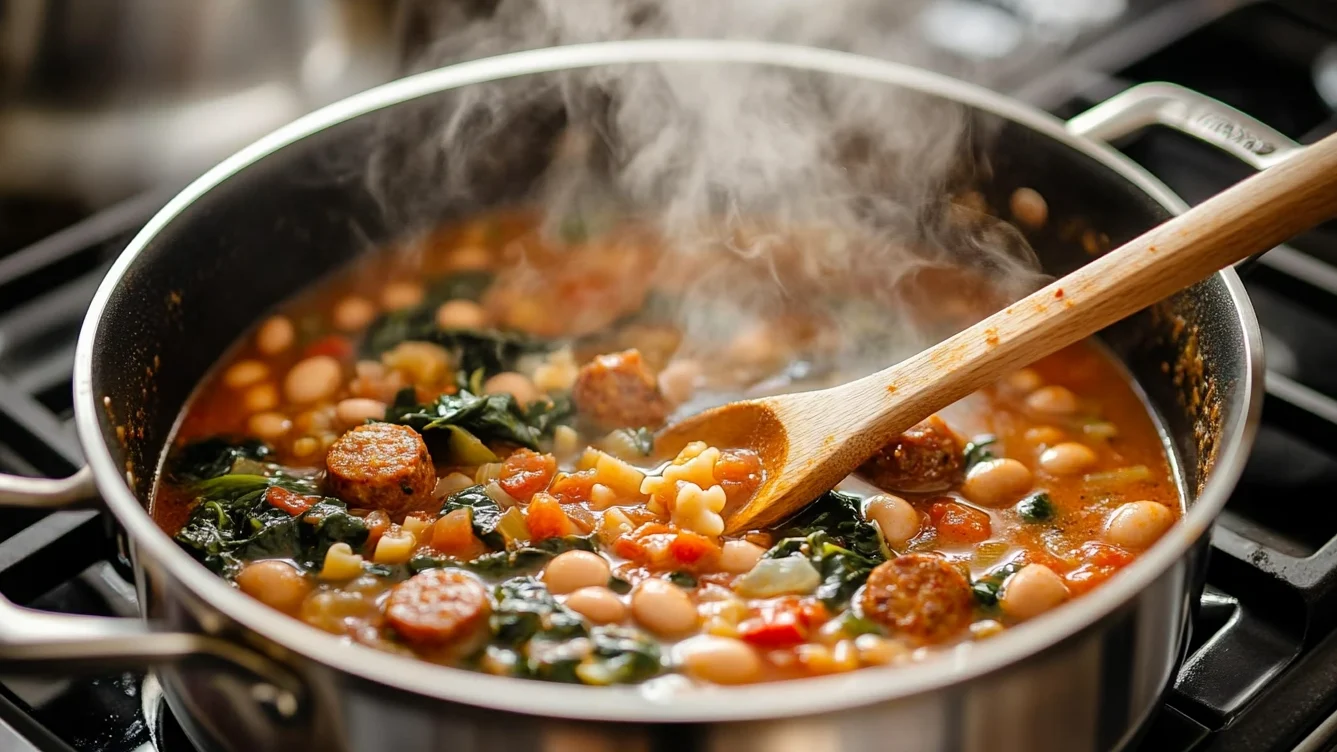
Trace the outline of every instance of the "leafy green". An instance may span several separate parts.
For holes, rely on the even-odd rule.
[[[642,681],[659,673],[663,667],[659,647],[655,642],[636,630],[623,627],[602,626],[591,629],[590,638],[593,648],[590,655],[575,669],[575,675],[584,684],[604,686],[616,683],[633,683]]]
[[[574,535],[543,540],[531,545],[508,551],[500,551],[482,555],[471,560],[462,562],[456,559],[420,554],[412,558],[408,563],[409,571],[415,573],[428,569],[447,567],[466,568],[485,576],[500,578],[535,570],[558,554],[572,550],[596,551],[592,535],[580,536]]]
[[[834,611],[842,608],[857,589],[863,585],[872,569],[890,557],[877,527],[864,519],[861,513],[861,500],[855,496],[832,490],[824,494],[793,518],[786,526],[783,538],[764,554],[764,558],[779,558],[797,555],[805,556],[823,577],[814,594]]]
[[[433,403],[418,404],[412,387],[400,391],[387,411],[386,421],[409,426],[426,435],[456,425],[483,441],[505,442],[536,450],[542,437],[550,435],[556,426],[572,417],[570,400],[561,399],[550,403],[539,401],[526,408],[519,406],[511,394],[478,395],[464,388],[452,395],[441,394]]]
[[[998,440],[995,436],[986,434],[976,437],[966,444],[963,453],[965,466],[967,470],[976,464],[996,458],[991,448]]]
[[[371,325],[361,347],[362,357],[376,357],[405,341],[430,342],[444,347],[452,356],[452,361],[464,373],[483,372],[486,377],[501,372],[516,370],[518,359],[527,354],[548,352],[555,347],[554,343],[521,333],[496,330],[466,329],[442,329],[436,323],[434,309],[410,309],[385,314]]]
[[[698,584],[697,578],[688,572],[676,571],[669,574],[667,578],[671,583],[685,589],[695,589]]]
[[[456,492],[447,497],[440,510],[440,514],[444,515],[456,509],[467,509],[470,514],[471,525],[475,536],[490,548],[500,549],[505,547],[505,540],[497,528],[502,516],[501,507],[485,491],[483,485],[476,485]]]
[[[180,484],[190,484],[224,475],[230,471],[237,460],[242,459],[262,461],[272,453],[272,449],[266,444],[256,439],[235,440],[220,436],[216,436],[191,442],[175,450],[167,461],[167,475],[174,482]]]
[[[1041,491],[1032,494],[1024,498],[1015,505],[1015,509],[1024,521],[1032,523],[1037,523],[1051,520],[1055,514],[1055,508],[1051,499],[1046,492]]]
[[[649,456],[653,453],[655,440],[653,432],[645,426],[632,431],[628,430],[631,435],[634,444],[638,452],[643,456]]]
[[[992,608],[997,606],[1000,591],[1006,579],[1021,568],[1016,562],[1007,562],[972,582],[971,588],[976,600],[977,604],[984,608]]]
[[[586,628],[580,616],[557,601],[542,583],[531,577],[517,577],[502,583],[493,590],[495,603],[489,622],[494,641],[505,645],[517,645],[538,636],[550,639],[567,639],[586,635]]]
[[[308,492],[310,482],[254,475],[224,475],[195,484],[197,500],[175,540],[216,573],[231,575],[246,561],[269,558],[288,558],[309,569],[320,569],[329,546],[342,541],[355,548],[361,547],[369,536],[364,520],[348,513],[344,503],[334,498],[321,498],[301,514],[294,517],[268,503],[266,496],[274,486],[302,493]]]
[[[632,588],[631,583],[624,579],[615,575],[611,575],[606,586],[615,593],[621,595],[627,594]]]

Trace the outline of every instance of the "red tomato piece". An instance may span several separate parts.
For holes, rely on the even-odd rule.
[[[562,503],[576,503],[588,501],[595,481],[596,470],[590,469],[572,473],[557,473],[549,485],[547,491]]]
[[[341,361],[346,360],[353,355],[354,349],[348,338],[339,335],[331,334],[311,342],[303,351],[304,358],[320,355],[326,355]]]
[[[528,449],[520,449],[504,460],[498,482],[502,489],[513,498],[526,503],[537,493],[547,488],[556,471],[556,460],[552,454],[541,454]]]
[[[769,619],[755,618],[746,620],[739,625],[739,635],[741,639],[759,648],[770,649],[792,647],[807,641],[807,631],[796,614],[788,611],[781,611]]]
[[[991,526],[989,516],[981,511],[954,501],[935,501],[929,509],[930,519],[937,532],[938,541],[947,544],[962,544],[983,542],[991,536]]]
[[[467,509],[455,509],[438,519],[433,525],[431,533],[431,547],[440,553],[463,560],[471,559],[486,551],[486,546],[473,535],[470,513]]]
[[[756,452],[744,449],[723,451],[714,468],[715,476],[731,501],[739,501],[750,497],[759,486],[762,480],[762,464]]]
[[[1110,578],[1120,569],[1133,561],[1135,557],[1127,551],[1110,545],[1094,542],[1088,542],[1081,547],[1078,554],[1084,562],[1063,577],[1073,595],[1078,595],[1090,591]]]
[[[297,516],[307,511],[313,504],[311,497],[308,497],[278,486],[272,486],[266,491],[265,499],[270,505],[293,516]]]
[[[557,499],[548,494],[540,492],[534,495],[527,509],[526,522],[533,541],[537,541],[574,534],[576,530],[574,525],[565,513]]]
[[[680,531],[669,544],[668,549],[670,556],[679,564],[685,568],[704,567],[716,559],[721,551],[720,547],[708,538],[692,531]]]

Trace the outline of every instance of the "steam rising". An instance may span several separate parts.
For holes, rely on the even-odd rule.
[[[533,76],[462,89],[388,125],[372,158],[372,184],[397,224],[425,223],[445,212],[480,208],[509,197],[517,181],[528,181],[553,233],[574,220],[597,229],[606,217],[631,215],[653,224],[667,244],[658,272],[674,282],[680,303],[672,315],[687,334],[682,353],[701,356],[797,310],[821,319],[825,327],[808,360],[818,372],[838,362],[856,373],[884,367],[1038,286],[1034,253],[1012,227],[960,204],[959,195],[984,166],[974,160],[968,140],[984,138],[958,105],[889,86],[760,66],[673,63],[617,66]],[[912,23],[923,2],[872,0],[665,0],[659,3],[606,0],[501,0],[489,8],[476,3],[425,3],[418,24],[431,38],[421,68],[521,49],[613,39],[681,37],[763,39],[847,50],[967,75],[975,73],[922,47]],[[962,276],[952,271],[960,266],[979,273]]]

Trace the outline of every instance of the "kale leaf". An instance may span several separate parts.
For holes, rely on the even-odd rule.
[[[832,489],[816,499],[791,519],[786,526],[786,537],[805,537],[817,531],[825,531],[836,544],[869,558],[886,559],[889,553],[876,526],[864,518],[862,511],[862,501],[859,497]]]
[[[399,392],[386,414],[386,421],[410,426],[424,435],[453,425],[463,429],[484,442],[505,442],[535,450],[539,447],[538,441],[572,416],[570,401],[559,400],[552,403],[536,402],[528,408],[522,408],[510,394],[477,395],[467,389],[461,389],[455,394],[442,394],[432,403],[418,404],[413,388],[405,388]]]
[[[503,582],[494,589],[495,604],[489,622],[494,641],[508,645],[517,645],[539,636],[549,639],[565,639],[586,636],[586,628],[580,616],[557,601],[542,583],[532,577],[519,577]]]
[[[834,490],[824,494],[793,518],[785,528],[785,536],[763,555],[767,558],[780,558],[797,555],[806,556],[823,577],[814,594],[834,611],[841,609],[864,583],[872,569],[886,560],[888,555],[877,527],[862,518],[860,498]]]
[[[991,448],[998,440],[995,436],[986,434],[976,437],[965,445],[963,455],[965,467],[967,470],[976,464],[997,458]]]
[[[1014,561],[1010,561],[992,570],[974,581],[970,587],[978,605],[987,609],[997,606],[1001,589],[1005,580],[1021,568],[1019,564]]]
[[[174,539],[216,573],[232,576],[246,561],[268,558],[289,558],[307,569],[319,569],[330,546],[341,541],[357,549],[367,540],[368,532],[365,522],[349,513],[343,502],[332,498],[321,498],[300,515],[293,516],[268,503],[266,496],[271,487],[280,486],[299,493],[310,492],[310,481],[276,477],[237,474],[219,476],[194,485],[197,498],[184,526]]]
[[[173,452],[167,463],[167,475],[174,482],[180,484],[190,484],[224,475],[230,471],[237,460],[242,459],[262,461],[272,453],[272,448],[256,439],[235,440],[220,436],[216,436],[187,443]]]

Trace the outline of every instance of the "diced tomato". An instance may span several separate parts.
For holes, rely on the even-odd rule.
[[[721,548],[713,541],[707,537],[691,531],[681,531],[673,539],[668,548],[669,555],[684,568],[694,568],[713,563],[721,552]]]
[[[368,538],[365,545],[367,552],[374,553],[378,541],[390,528],[390,519],[387,513],[382,510],[374,510],[363,519],[369,531]]]
[[[807,642],[807,630],[800,624],[797,616],[790,612],[781,612],[770,619],[756,618],[746,620],[739,625],[739,636],[745,641],[760,648],[770,649],[790,647]]]
[[[762,480],[762,465],[759,457],[755,452],[748,450],[729,450],[722,453],[714,467],[714,473],[730,501],[738,501],[748,498],[756,491]]]
[[[266,491],[265,499],[270,505],[293,516],[299,515],[307,511],[313,504],[312,498],[294,492],[278,486],[272,486]]]
[[[937,532],[938,540],[945,544],[961,544],[982,542],[990,537],[991,533],[990,519],[986,513],[953,501],[939,501],[932,504],[929,513],[931,521]]]
[[[619,557],[633,561],[640,561],[645,555],[645,547],[639,541],[627,536],[622,536],[615,540],[612,546],[613,552]]]
[[[576,503],[590,500],[591,488],[595,484],[596,471],[592,468],[573,473],[557,473],[549,485],[548,492],[563,503]]]
[[[534,495],[527,508],[526,517],[527,526],[534,541],[574,534],[577,530],[555,497],[541,492]]]
[[[507,494],[520,501],[527,502],[537,493],[547,488],[556,471],[556,460],[552,454],[541,454],[528,449],[520,449],[504,460],[498,483]]]
[[[342,361],[351,357],[354,351],[352,344],[347,338],[339,335],[331,334],[311,342],[303,351],[303,358],[321,355],[326,355]]]
[[[1025,550],[1018,558],[1018,563],[1034,563],[1043,565],[1057,573],[1062,573],[1069,569],[1069,565],[1062,560],[1046,551],[1038,549],[1036,550]]]
[[[1082,546],[1078,553],[1083,563],[1063,576],[1071,593],[1077,595],[1090,591],[1113,576],[1118,571],[1136,558],[1131,554],[1117,547],[1095,542],[1088,542]]]
[[[431,547],[442,554],[460,559],[472,559],[487,550],[483,543],[476,538],[473,533],[469,509],[455,509],[443,516],[434,523],[431,534]]]

